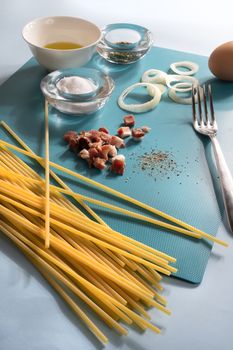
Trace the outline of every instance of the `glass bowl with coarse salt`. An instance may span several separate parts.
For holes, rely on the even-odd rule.
[[[103,107],[111,95],[115,85],[113,79],[109,76],[98,70],[90,68],[72,68],[70,69],[58,70],[51,73],[44,77],[41,82],[41,88],[42,92],[49,103],[51,105],[62,113],[74,115],[80,115],[91,114],[97,111]]]

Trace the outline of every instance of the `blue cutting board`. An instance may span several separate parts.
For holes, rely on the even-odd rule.
[[[123,89],[134,83],[139,82],[143,72],[148,69],[155,68],[168,71],[171,62],[189,60],[199,63],[200,69],[196,76],[203,82],[208,80],[212,81],[220,130],[224,130],[224,134],[220,133],[225,151],[231,152],[229,146],[233,131],[229,123],[228,115],[233,108],[232,85],[221,83],[211,77],[207,64],[207,58],[191,54],[153,47],[147,56],[136,64],[127,66],[120,66],[109,64],[96,54],[89,66],[100,69],[112,76],[115,81],[116,86],[112,96],[104,108],[95,114],[89,116],[79,117],[63,115],[54,109],[50,109],[50,156],[51,160],[144,202],[203,230],[215,236],[221,220],[222,205],[218,181],[211,155],[209,143],[194,132],[191,123],[191,106],[177,104],[165,96],[157,107],[150,112],[136,115],[136,126],[146,125],[152,128],[141,143],[126,141],[127,147],[120,152],[126,156],[127,167],[123,176],[115,176],[106,171],[101,172],[95,169],[89,169],[84,161],[78,158],[68,150],[63,138],[64,133],[69,130],[81,131],[105,126],[114,134],[122,122],[125,112],[118,107],[116,101]],[[5,120],[22,139],[39,155],[44,156],[44,142],[43,138],[44,128],[43,99],[40,89],[40,81],[47,74],[46,70],[38,65],[35,60],[31,59],[0,87],[0,109],[1,119]],[[115,229],[140,241],[165,252],[177,258],[177,277],[195,283],[201,283],[212,247],[208,242],[194,240],[172,232],[116,214],[93,207],[103,219]],[[83,183],[64,177],[74,190],[145,214],[149,214],[101,192]],[[153,151],[166,153],[168,157],[167,162],[153,167],[143,166],[140,158]],[[1,130],[1,138],[13,142],[5,132]],[[233,164],[229,162],[232,170]]]

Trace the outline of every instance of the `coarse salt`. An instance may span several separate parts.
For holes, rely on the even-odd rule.
[[[64,93],[75,94],[80,95],[78,94],[83,94],[90,93],[96,90],[96,85],[90,80],[82,77],[76,76],[68,76],[68,77],[61,78],[57,84],[57,88]]]

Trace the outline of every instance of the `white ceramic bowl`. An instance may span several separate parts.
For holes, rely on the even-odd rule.
[[[53,70],[79,67],[87,63],[92,57],[96,49],[97,44],[101,38],[101,31],[95,24],[80,18],[64,16],[56,16],[54,17],[38,18],[27,24],[23,29],[22,34],[25,41],[27,42],[32,53],[38,62],[49,70]],[[83,47],[76,49],[62,50],[45,48],[45,46],[55,42],[68,42],[77,43]]]

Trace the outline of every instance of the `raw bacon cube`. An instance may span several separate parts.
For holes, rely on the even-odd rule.
[[[134,128],[136,129],[132,129],[132,136],[135,141],[141,141],[145,135],[145,132],[140,128]]]
[[[109,157],[115,157],[117,155],[117,151],[116,147],[112,145],[106,144],[107,145],[103,145],[99,153],[101,157],[107,160],[109,160]]]
[[[117,136],[114,135],[111,137],[110,144],[116,147],[117,148],[124,148],[125,146],[124,140]]]
[[[119,155],[115,156],[112,160],[112,164],[110,168],[110,172],[111,171],[117,174],[122,175],[123,175],[125,168],[125,157],[122,155]]]
[[[79,135],[74,131],[69,131],[65,133],[64,138],[65,141],[69,142],[71,138],[74,138]]]
[[[109,134],[109,132],[105,127],[101,127],[97,130],[100,132],[103,132],[107,134]]]
[[[118,135],[122,138],[125,138],[131,136],[131,131],[129,127],[127,126],[123,127],[120,127],[117,131]]]
[[[93,166],[100,170],[103,170],[105,167],[106,160],[102,158],[98,157],[94,158],[93,159]]]
[[[83,159],[89,159],[90,158],[89,151],[86,149],[84,149],[79,152],[79,156]]]
[[[125,125],[130,127],[134,126],[135,122],[135,119],[133,115],[126,115],[124,118],[124,123]]]
[[[141,128],[143,132],[147,133],[150,132],[151,128],[147,126],[142,126]]]

